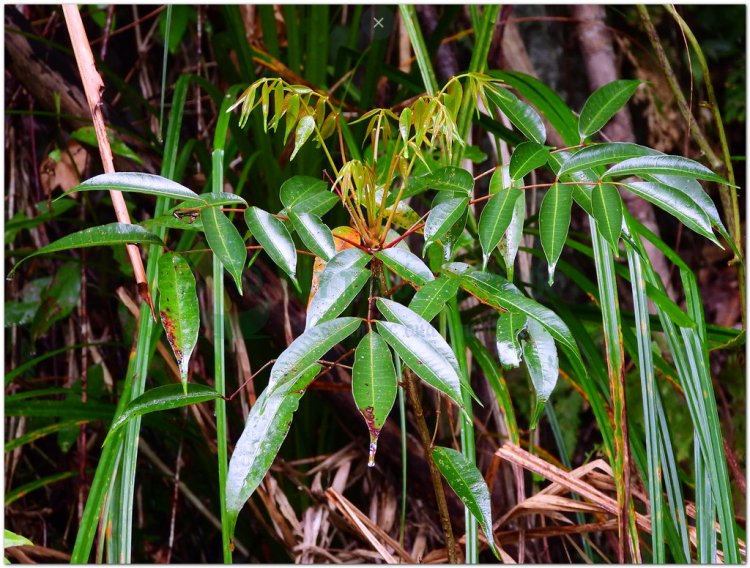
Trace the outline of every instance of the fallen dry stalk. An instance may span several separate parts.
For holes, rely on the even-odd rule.
[[[75,58],[78,66],[96,134],[104,171],[108,173],[115,173],[112,153],[107,134],[101,107],[101,93],[104,88],[104,84],[96,69],[94,60],[85,30],[83,26],[78,8],[75,4],[62,4],[63,11]],[[134,272],[139,295],[148,303],[155,322],[157,320],[148,285],[145,271],[138,246],[129,243],[126,247]],[[125,224],[131,223],[123,196],[120,191],[110,190],[110,195],[118,222]]]

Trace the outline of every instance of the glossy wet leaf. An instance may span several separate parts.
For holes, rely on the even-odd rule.
[[[66,194],[82,191],[101,190],[115,190],[123,192],[131,192],[142,193],[182,200],[199,198],[198,194],[183,185],[161,176],[137,172],[117,172],[98,175],[83,182],[70,190]]]
[[[558,173],[558,176],[568,173],[583,170],[590,169],[610,164],[618,163],[630,158],[660,154],[656,150],[632,143],[616,142],[612,143],[594,144],[583,148],[574,153],[569,155],[562,164]]]
[[[616,254],[618,250],[618,243],[622,227],[623,211],[623,207],[622,200],[617,187],[611,184],[601,183],[592,189],[592,204],[593,216],[596,221],[600,231],[612,248]]]
[[[294,210],[298,212],[314,214],[321,217],[336,205],[338,198],[336,194],[329,190],[326,182],[312,177],[299,175],[288,179],[281,185],[279,197],[285,208]]]
[[[508,279],[512,281],[514,276],[514,264],[523,236],[523,231],[525,222],[526,208],[526,202],[525,193],[516,200],[510,222],[499,245],[505,266]],[[520,180],[519,183],[524,183]]]
[[[355,352],[352,373],[352,393],[355,402],[367,425],[370,436],[369,465],[374,465],[374,459],[380,431],[394,404],[398,389],[398,383],[392,355],[385,341],[374,331],[370,331],[360,342]]]
[[[509,167],[510,177],[514,180],[520,179],[532,171],[546,164],[549,157],[549,148],[535,142],[528,141],[520,144],[516,147],[511,157]]]
[[[308,329],[291,343],[279,356],[272,368],[270,374],[268,389],[272,391],[279,389],[295,379],[306,369],[321,358],[336,345],[355,332],[361,326],[361,319],[353,317],[344,317],[325,322]]]
[[[494,85],[491,89],[486,89],[485,93],[491,102],[492,102],[504,113],[515,127],[529,139],[543,145],[547,137],[545,128],[541,118],[533,108],[520,100],[517,96],[506,89]]]
[[[582,140],[597,132],[606,125],[609,121],[627,102],[635,92],[641,82],[637,80],[617,80],[604,85],[591,94],[581,110],[578,125],[578,132]]]
[[[298,123],[295,132],[295,144],[294,149],[289,161],[293,160],[297,153],[308,139],[315,129],[315,119],[311,116],[308,115],[301,118]]]
[[[257,207],[251,207],[245,211],[245,219],[250,232],[275,264],[280,267],[296,284],[296,276],[297,254],[294,243],[289,232],[283,222],[269,213]]]
[[[346,309],[359,294],[371,275],[371,271],[365,268],[338,270],[330,270],[326,269],[321,276],[318,291],[313,297],[308,307],[306,322],[306,330],[338,316]]]
[[[521,293],[517,287],[501,276],[476,270],[462,263],[450,263],[444,267],[446,273],[455,275],[459,277],[461,287],[484,303],[500,310],[515,311],[526,315],[542,324],[553,337],[573,353],[579,353],[575,340],[568,327],[556,313]]]
[[[7,275],[11,276],[23,262],[35,256],[72,249],[93,247],[129,244],[150,244],[163,245],[162,239],[138,225],[117,223],[112,223],[89,228],[70,234],[47,245],[20,260]]]
[[[518,337],[520,332],[526,327],[528,317],[521,313],[508,311],[499,314],[496,327],[496,344],[499,361],[504,368],[514,368],[519,366],[522,355],[522,351],[520,341]]]
[[[245,199],[238,195],[227,192],[209,192],[201,194],[196,198],[187,200],[170,209],[170,212],[176,212],[180,213],[190,209],[200,209],[211,206],[230,206],[247,205]]]
[[[431,210],[426,220],[424,230],[425,244],[424,248],[439,240],[446,235],[465,212],[468,204],[468,197],[464,198],[452,198],[437,205]]]
[[[261,393],[247,418],[243,432],[237,442],[229,462],[226,483],[226,501],[225,505],[229,521],[230,532],[233,534],[239,512],[264,478],[276,457],[290,429],[293,415],[306,388],[317,375],[321,367],[317,364],[308,367],[298,374],[299,378],[274,391],[269,386]]]
[[[179,408],[190,405],[210,401],[221,397],[221,395],[213,389],[205,385],[190,383],[184,389],[182,385],[173,384],[156,387],[147,391],[127,404],[123,412],[114,420],[108,433],[106,442],[120,428],[129,420],[135,417],[150,413]]]
[[[289,209],[288,214],[293,226],[300,238],[308,249],[323,260],[328,261],[336,254],[336,249],[333,236],[330,229],[324,224],[318,216],[308,213],[300,213],[295,209]]]
[[[666,155],[657,155],[632,158],[623,161],[609,168],[603,177],[626,176],[648,174],[652,175],[657,174],[706,180],[729,185],[728,182],[698,162],[680,156]]]
[[[516,203],[523,195],[522,191],[510,185],[502,185],[503,170],[498,168],[493,174],[490,184],[490,192],[495,194],[488,201],[481,213],[478,228],[479,239],[482,247],[483,255],[483,267],[485,269],[490,255],[503,236],[511,222]]]
[[[542,201],[539,211],[539,230],[541,244],[548,262],[549,283],[550,287],[554,280],[554,273],[556,264],[560,256],[567,237],[571,217],[572,195],[570,187],[561,185],[556,183],[549,188]]]
[[[34,546],[30,540],[7,529],[4,529],[4,536],[3,543],[5,549],[12,547],[19,546]]]
[[[451,448],[435,447],[432,451],[432,458],[451,488],[481,525],[491,549],[497,558],[500,558],[494,539],[492,524],[491,505],[489,490],[480,471],[459,452]]]
[[[418,286],[422,286],[433,280],[434,276],[430,270],[421,259],[409,251],[401,248],[394,247],[377,252],[375,256],[381,260],[385,265],[404,280],[412,283]]]
[[[189,265],[181,255],[170,252],[161,256],[158,263],[159,311],[162,324],[180,370],[180,374],[183,387],[187,390],[187,385],[189,361],[198,339],[200,320],[195,278]]]
[[[399,117],[399,132],[405,145],[409,138],[409,134],[412,122],[412,113],[411,109],[407,107],[403,109]]]
[[[428,190],[454,192],[467,195],[471,194],[474,184],[474,180],[471,174],[465,169],[453,166],[448,166],[420,176],[412,176],[408,181],[402,198],[409,197]]]
[[[712,224],[717,227],[720,233],[725,237],[728,233],[724,226],[720,215],[713,201],[697,180],[688,178],[675,176],[657,174],[652,176],[653,180],[676,190],[684,194],[692,200],[706,215]],[[731,237],[727,239],[731,241]]]
[[[450,298],[455,297],[457,293],[459,285],[457,279],[444,276],[439,276],[432,281],[426,283],[414,296],[408,306],[412,311],[426,320],[431,321],[442,309]]]
[[[424,339],[422,335],[399,323],[379,321],[376,324],[379,333],[413,372],[426,383],[449,397],[463,410],[460,379],[456,371],[450,363]]]
[[[527,324],[526,333],[522,338],[523,355],[536,395],[536,405],[530,426],[534,428],[557,382],[559,375],[559,365],[557,351],[553,337],[536,320],[530,319]]]
[[[206,207],[201,214],[206,240],[210,248],[233,278],[240,294],[242,294],[242,273],[247,256],[247,251],[242,237],[236,227],[218,207]]]
[[[674,216],[687,227],[699,234],[704,236],[713,242],[719,244],[711,229],[711,224],[705,212],[693,200],[683,193],[673,188],[657,182],[633,182],[622,184],[626,189],[647,200]]]

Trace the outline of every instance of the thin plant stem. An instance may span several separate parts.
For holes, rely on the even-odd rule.
[[[440,473],[432,457],[431,436],[424,415],[423,409],[416,386],[416,382],[410,371],[406,370],[403,375],[407,395],[414,410],[417,428],[425,453],[425,458],[428,464],[432,483],[435,494],[440,518],[445,537],[449,560],[451,564],[458,564],[458,558],[455,541]]]

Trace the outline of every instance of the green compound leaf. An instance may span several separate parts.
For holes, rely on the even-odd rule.
[[[242,273],[247,256],[247,251],[242,237],[236,227],[218,207],[208,207],[202,210],[201,216],[207,243],[224,267],[232,276],[241,295],[242,293]]]
[[[540,144],[544,144],[546,137],[546,130],[541,118],[535,110],[530,106],[522,101],[515,95],[506,89],[494,85],[484,91],[487,96],[508,118],[515,127],[529,139]]]
[[[503,169],[498,169],[493,174],[490,184],[490,192],[494,194],[487,203],[481,213],[478,228],[478,232],[483,254],[483,269],[485,269],[490,255],[502,238],[511,222],[517,201],[523,196],[523,191],[511,186],[502,185]]]
[[[536,405],[530,426],[533,430],[536,425],[547,402],[557,382],[559,375],[559,365],[556,345],[552,336],[534,319],[528,321],[525,335],[522,334],[522,346],[524,359],[536,394]]]
[[[329,270],[327,266],[320,278],[319,289],[312,299],[307,310],[306,329],[309,329],[321,323],[332,319],[340,314],[347,308],[360,292],[371,276],[371,271],[365,268],[337,270]]]
[[[636,80],[617,80],[600,87],[586,101],[581,111],[578,124],[578,129],[581,140],[599,131],[628,101],[642,82]]]
[[[611,184],[601,183],[592,190],[592,206],[593,216],[603,236],[611,246],[615,254],[618,252],[618,244],[622,227],[623,211],[623,207],[622,200],[617,187]]]
[[[571,217],[572,193],[569,187],[555,183],[545,194],[539,209],[539,231],[541,244],[548,262],[549,282],[550,287],[554,280],[554,271],[567,237]]]
[[[115,190],[123,192],[130,192],[143,193],[182,200],[191,199],[199,199],[199,195],[186,187],[167,178],[152,174],[133,172],[118,172],[98,175],[85,181],[68,191],[64,195],[81,191],[104,190]]]
[[[499,552],[495,544],[492,527],[491,504],[489,490],[480,471],[459,452],[451,448],[435,447],[432,452],[433,460],[451,488],[480,523],[494,555],[499,559]]]
[[[370,331],[360,342],[355,352],[352,374],[352,392],[355,402],[367,425],[370,436],[369,458],[368,465],[374,466],[378,440],[380,431],[394,404],[398,389],[398,383],[392,355],[385,341],[374,331]]]
[[[317,375],[321,367],[313,364],[298,375],[298,379],[291,381],[280,389],[272,390],[270,385],[261,394],[247,417],[245,428],[236,445],[229,463],[226,482],[226,499],[225,506],[232,535],[240,511],[266,475],[278,453],[289,431],[293,416],[307,387]]]
[[[256,207],[251,207],[245,211],[245,219],[248,227],[253,236],[263,248],[273,262],[283,270],[296,285],[296,274],[297,254],[294,243],[286,227],[283,222],[269,213]]]
[[[413,372],[426,383],[449,397],[465,412],[462,402],[460,379],[453,366],[420,335],[413,330],[399,323],[379,321],[376,324],[379,333]]]
[[[297,153],[308,139],[315,129],[315,120],[311,115],[306,115],[300,119],[297,125],[295,133],[295,146],[289,161],[293,160]]]
[[[519,180],[532,171],[546,164],[549,157],[549,148],[535,142],[528,141],[520,144],[516,147],[511,157],[509,167],[510,177],[514,180]]]
[[[521,361],[522,351],[521,345],[518,337],[520,332],[526,327],[528,317],[524,314],[507,311],[499,314],[496,329],[496,343],[499,361],[504,368],[514,368],[519,366]]]
[[[586,170],[610,164],[618,163],[630,158],[660,154],[656,150],[631,143],[615,142],[613,143],[593,144],[582,149],[567,157],[563,163],[557,175],[561,176],[566,173],[570,173],[582,170]]]
[[[634,182],[622,184],[625,188],[652,203],[677,218],[686,226],[697,233],[707,238],[721,247],[712,231],[711,224],[707,215],[699,205],[684,193],[672,187],[656,182]]]
[[[421,259],[409,251],[401,248],[392,247],[378,252],[374,255],[386,266],[404,280],[422,287],[429,282],[434,280],[434,276],[430,270]]]
[[[449,299],[456,296],[458,290],[459,284],[457,279],[444,276],[439,276],[432,281],[425,284],[413,297],[408,307],[414,312],[427,321],[431,321],[442,309]]]
[[[296,379],[302,372],[328,352],[336,345],[355,332],[361,326],[361,319],[352,317],[344,317],[322,323],[307,330],[290,344],[279,356],[271,369],[269,381],[267,390],[272,392],[281,389],[290,382]]]
[[[469,200],[467,196],[460,198],[452,198],[437,205],[431,210],[426,220],[424,230],[425,243],[424,250],[432,244],[440,239],[447,234],[460,219],[466,210]]]
[[[205,385],[190,383],[184,389],[182,385],[173,384],[157,387],[147,391],[130,402],[119,416],[114,420],[105,440],[109,440],[116,431],[132,418],[150,413],[179,408],[216,399],[222,397],[219,393]]]
[[[283,183],[280,189],[280,200],[286,209],[293,209],[298,212],[314,214],[321,217],[333,208],[338,200],[336,194],[330,191],[326,182],[312,177],[299,175],[290,178]]]
[[[299,213],[293,208],[288,211],[289,217],[295,230],[309,250],[322,259],[328,261],[336,254],[336,250],[332,232],[321,220],[318,216],[308,213]]]
[[[183,387],[187,394],[187,385],[189,361],[198,339],[200,320],[195,278],[187,262],[181,255],[170,252],[163,255],[158,262],[159,312],[167,339],[171,347],[180,370],[180,375]]]
[[[154,244],[163,246],[164,244],[158,236],[138,225],[117,223],[112,223],[82,230],[64,237],[55,241],[20,260],[7,275],[11,276],[23,262],[35,256],[72,249],[127,244]]]
[[[695,161],[680,156],[666,155],[657,155],[632,158],[619,163],[611,167],[602,177],[607,178],[615,176],[640,176],[644,174],[651,175],[657,174],[666,175],[711,181],[727,185],[732,185],[703,165]]]
[[[558,341],[573,353],[580,357],[575,340],[568,327],[556,313],[535,301],[523,295],[517,287],[501,276],[475,270],[463,263],[450,263],[444,266],[445,273],[460,277],[460,286],[485,304],[502,311],[513,311],[522,313],[539,322]]]

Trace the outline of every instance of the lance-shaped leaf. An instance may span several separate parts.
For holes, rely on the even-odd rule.
[[[422,286],[434,279],[434,275],[421,259],[409,251],[401,248],[393,247],[376,253],[376,257],[380,259],[385,265],[404,280],[412,283],[418,286]]]
[[[448,396],[465,412],[462,402],[460,379],[452,365],[421,336],[409,328],[398,323],[379,321],[376,324],[380,334],[412,371],[421,379],[429,385]]]
[[[208,245],[221,262],[224,267],[232,276],[241,295],[242,293],[242,273],[247,256],[247,251],[242,237],[236,227],[218,207],[208,207],[202,210],[201,216]]]
[[[604,178],[616,176],[640,176],[644,174],[657,174],[705,180],[730,185],[728,182],[700,163],[680,156],[666,155],[655,155],[628,159],[613,166],[604,174]]]
[[[306,330],[323,322],[330,320],[343,312],[360,292],[370,277],[371,273],[367,268],[336,270],[331,270],[327,267],[321,276],[318,291],[313,297],[308,307],[306,322]]]
[[[530,106],[522,101],[515,95],[506,89],[494,85],[491,89],[486,89],[485,93],[490,100],[505,114],[514,126],[529,139],[543,145],[546,138],[546,130],[541,118],[535,110]]]
[[[360,269],[365,267],[371,258],[365,251],[355,248],[348,248],[337,253],[326,265],[326,271],[335,272],[351,269]]]
[[[308,139],[315,129],[315,120],[311,115],[303,116],[298,123],[295,132],[295,144],[294,149],[289,161],[293,160],[297,153]]]
[[[526,211],[526,203],[525,194],[518,197],[514,206],[511,220],[499,245],[500,250],[503,258],[508,278],[512,281],[514,276],[514,265],[516,256],[518,252],[523,235]],[[523,183],[521,179],[518,183]]]
[[[704,236],[721,247],[711,229],[711,224],[705,212],[689,197],[683,193],[673,188],[657,182],[631,182],[633,183],[622,183],[625,188],[656,205],[677,218],[686,226],[697,233]]]
[[[23,262],[35,256],[72,249],[127,244],[150,244],[163,245],[162,239],[138,225],[118,223],[112,223],[82,230],[63,237],[41,248],[19,261],[7,275],[11,276]]]
[[[630,158],[659,154],[659,152],[647,147],[631,143],[615,142],[611,143],[595,144],[583,148],[573,154],[569,154],[558,171],[558,176],[577,171],[590,169],[609,164],[618,163]]]
[[[528,141],[520,144],[516,147],[510,159],[509,170],[510,176],[514,181],[522,178],[530,172],[546,164],[549,157],[549,148],[535,142]]]
[[[278,266],[286,273],[296,285],[296,275],[297,253],[292,239],[286,227],[281,220],[257,207],[251,207],[245,211],[245,219],[248,227],[254,237],[273,261]]]
[[[622,227],[623,211],[622,200],[617,187],[611,184],[602,183],[593,189],[592,194],[592,208],[594,218],[603,236],[610,245],[615,253],[618,251],[618,243]]]
[[[288,212],[290,219],[295,230],[309,250],[319,257],[328,262],[336,253],[335,243],[331,231],[321,220],[318,216],[308,213],[299,213],[294,209],[290,209]]]
[[[352,374],[352,392],[355,402],[367,425],[370,436],[369,458],[368,465],[372,467],[375,463],[375,456],[380,431],[394,404],[398,388],[398,383],[392,355],[385,341],[374,331],[370,331],[360,342],[355,352]]]
[[[294,176],[283,183],[280,189],[280,200],[286,209],[293,209],[299,212],[314,214],[321,217],[333,207],[338,200],[336,194],[328,190],[328,186],[324,181],[308,176]]]
[[[430,190],[444,191],[460,195],[469,195],[473,189],[474,183],[473,175],[465,169],[453,166],[448,166],[423,175],[410,177],[402,195],[402,198],[410,197],[425,191]],[[385,203],[391,204],[395,198],[395,195],[390,195]]]
[[[270,384],[261,394],[247,417],[245,428],[236,445],[229,463],[226,482],[226,501],[225,505],[231,534],[233,534],[239,512],[266,475],[289,431],[294,413],[297,409],[304,390],[316,376],[320,369],[320,365],[312,365],[299,374],[299,378],[287,384],[286,387],[276,392],[271,392]]]
[[[462,385],[478,403],[482,404],[467,381],[463,379],[457,359],[453,351],[441,334],[424,319],[409,308],[398,303],[384,298],[377,298],[378,309],[388,320],[405,326],[418,335],[429,345],[446,361],[451,365],[458,376]]]
[[[279,389],[293,380],[304,370],[317,361],[335,346],[357,330],[361,324],[361,319],[352,317],[344,317],[322,323],[307,330],[290,344],[279,356],[271,369],[269,381],[267,390],[272,391]]]
[[[164,177],[152,174],[133,172],[117,172],[102,174],[84,181],[62,195],[81,191],[102,190],[115,190],[125,192],[143,193],[182,200],[199,198],[198,194],[186,187],[178,183]]]
[[[405,145],[409,138],[409,134],[412,123],[412,114],[411,109],[408,107],[402,110],[399,119],[399,132],[403,141]]]
[[[498,359],[504,368],[518,367],[520,363],[522,352],[521,345],[518,337],[520,332],[526,327],[527,321],[527,316],[521,313],[508,311],[499,314],[496,329],[496,343],[498,355]]]
[[[500,241],[511,222],[516,202],[523,195],[522,191],[510,185],[498,187],[496,193],[492,191],[498,185],[502,183],[503,171],[499,168],[493,174],[490,184],[491,192],[495,193],[486,204],[481,214],[478,227],[478,232],[483,254],[483,268],[485,268],[491,253]]]
[[[11,547],[22,546],[34,546],[30,540],[7,529],[4,529],[4,540],[3,538],[4,550]]]
[[[539,230],[541,244],[548,262],[549,282],[550,287],[554,280],[554,271],[567,237],[571,217],[572,195],[570,188],[556,183],[545,194],[539,209]]]
[[[598,89],[587,99],[581,111],[578,123],[578,129],[581,140],[599,131],[627,102],[637,89],[641,82],[636,80],[617,80],[604,85]]]
[[[189,361],[198,339],[200,319],[195,279],[188,263],[181,255],[171,252],[163,255],[158,262],[159,311],[161,320],[169,343],[177,361],[183,386],[187,393],[187,385]]]
[[[444,276],[440,276],[424,285],[414,296],[409,304],[409,308],[427,321],[431,321],[442,309],[449,299],[456,296],[459,284],[457,279]]]
[[[723,235],[727,232],[716,206],[699,182],[694,179],[665,175],[648,176],[656,181],[679,191],[683,193],[695,202],[704,212],[712,224],[716,226],[720,233]]]
[[[424,249],[428,248],[431,244],[439,240],[446,235],[461,218],[465,212],[468,204],[468,197],[452,198],[436,205],[430,212],[426,220],[424,230],[425,244]]]
[[[203,224],[199,214],[197,212],[189,215],[188,214],[175,216],[174,214],[167,214],[161,215],[153,219],[148,219],[138,223],[147,230],[152,231],[161,227],[173,228],[175,229],[193,231],[203,231]]]
[[[559,367],[557,351],[553,337],[536,321],[532,319],[528,321],[526,335],[522,337],[523,354],[531,380],[535,390],[537,402],[531,422],[530,428],[535,428],[539,418],[557,382],[559,375]]]
[[[463,263],[450,263],[444,266],[445,274],[453,274],[460,277],[460,286],[483,303],[500,310],[514,311],[522,313],[537,321],[575,356],[580,357],[576,343],[568,327],[556,313],[528,297],[523,295],[517,287],[501,276],[476,270]]]
[[[220,394],[213,389],[205,385],[190,383],[184,389],[182,385],[173,384],[156,387],[147,391],[130,402],[119,416],[113,422],[104,443],[111,438],[114,433],[132,418],[150,413],[179,408],[220,398]]]
[[[178,212],[188,209],[201,209],[209,206],[232,205],[247,205],[245,199],[235,194],[227,192],[209,192],[198,195],[196,199],[189,199],[171,208],[170,212]]]
[[[499,560],[499,552],[495,544],[492,526],[491,503],[489,490],[480,471],[459,452],[451,448],[435,447],[432,452],[432,458],[451,488],[481,525],[491,549]]]

